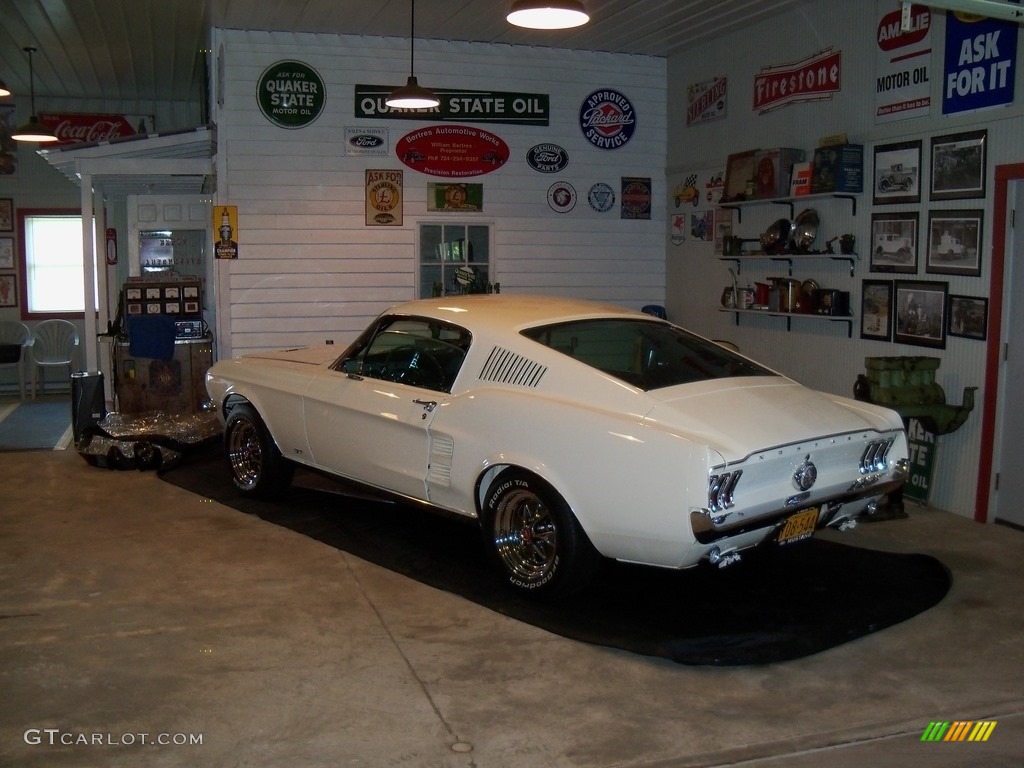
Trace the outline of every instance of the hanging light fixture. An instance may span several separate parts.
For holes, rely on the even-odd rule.
[[[391,108],[416,109],[439,107],[440,101],[432,91],[419,85],[414,74],[415,5],[415,0],[410,0],[410,73],[406,85],[394,89],[386,100],[386,104]]]
[[[589,18],[584,5],[580,0],[515,0],[507,17],[508,22],[517,26],[535,29],[565,29],[580,26],[588,22]]]
[[[0,99],[11,95],[11,92],[4,81],[0,78]]]
[[[14,140],[40,143],[58,141],[58,137],[46,128],[39,120],[35,111],[34,94],[34,75],[32,57],[37,49],[33,47],[26,47],[22,49],[28,53],[30,73],[30,95],[31,115],[28,122],[18,127],[11,135]]]

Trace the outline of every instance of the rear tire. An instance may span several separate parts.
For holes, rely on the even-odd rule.
[[[522,593],[540,597],[557,598],[566,597],[579,591],[592,579],[602,560],[566,503],[548,484],[532,474],[518,470],[507,470],[499,475],[488,489],[481,519],[481,526],[488,553],[510,585]]]
[[[225,454],[234,486],[243,495],[258,498],[268,498],[278,495],[290,485],[295,466],[283,458],[264,423],[253,407],[246,403],[233,408],[226,422],[224,437]]]

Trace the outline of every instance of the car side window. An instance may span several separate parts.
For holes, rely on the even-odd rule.
[[[335,365],[335,369],[347,374],[395,382],[442,392],[450,392],[463,362],[471,340],[469,331],[433,320],[418,318],[386,317],[369,332],[358,340]]]

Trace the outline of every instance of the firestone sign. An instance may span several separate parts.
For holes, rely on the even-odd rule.
[[[841,52],[826,49],[807,58],[792,64],[764,67],[754,80],[754,109],[764,113],[792,103],[832,99],[832,94],[841,90]]]
[[[287,60],[277,62],[268,67],[259,78],[257,96],[260,109],[266,118],[280,127],[294,129],[307,126],[318,118],[326,104],[326,92],[322,78],[313,68],[301,62]]]

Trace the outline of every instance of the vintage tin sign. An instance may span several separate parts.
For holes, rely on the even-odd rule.
[[[42,113],[38,116],[41,123],[58,137],[58,142],[49,146],[57,146],[82,143],[97,143],[130,137],[146,133],[147,119],[149,126],[153,126],[153,118],[139,115],[80,113]]]
[[[687,90],[687,105],[686,124],[689,126],[712,120],[726,117],[728,80],[726,76],[722,76],[691,84]]]
[[[651,177],[621,177],[621,193],[621,219],[651,219],[652,189]]]
[[[438,122],[500,123],[521,125],[544,126],[549,125],[550,107],[548,94],[432,88],[433,92],[441,102],[438,107],[423,109],[398,109],[387,106],[386,101],[395,86],[391,85],[356,84],[355,89],[354,117],[358,118],[377,119],[427,120]]]
[[[322,112],[326,102],[326,91],[323,80],[313,68],[302,62],[287,60],[274,63],[263,72],[258,81],[257,97],[260,109],[266,118],[278,126],[290,129],[302,128],[314,122]]]
[[[626,96],[614,89],[600,89],[593,92],[584,99],[579,112],[579,123],[585,138],[595,147],[605,150],[614,150],[625,146],[633,136],[636,128],[636,116],[634,107]]]
[[[764,66],[754,80],[754,109],[763,113],[791,104],[801,102],[828,100],[841,89],[842,61],[841,52],[828,48],[792,64]]]
[[[553,210],[559,213],[566,213],[574,208],[577,200],[577,194],[573,185],[565,181],[558,181],[550,186],[547,193],[547,198],[549,206]]]
[[[366,226],[401,226],[403,222],[403,171],[390,169],[369,169],[365,171]]]
[[[383,127],[345,127],[345,156],[372,156],[385,157],[389,155],[388,129]]]
[[[505,141],[498,136],[485,130],[470,126],[441,124],[427,127],[410,132],[399,139],[395,150],[399,160],[411,169],[430,175],[447,178],[458,178],[482,175],[493,172],[504,165],[509,160],[509,149]]]
[[[588,192],[588,202],[591,208],[599,213],[605,213],[611,210],[615,204],[616,198],[615,193],[611,186],[602,182],[593,184]]]
[[[559,173],[569,165],[569,157],[567,151],[559,145],[548,143],[532,146],[527,153],[527,163],[533,169],[541,173]]]

